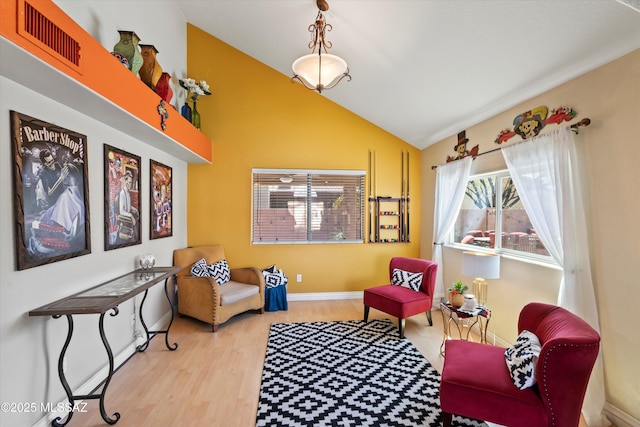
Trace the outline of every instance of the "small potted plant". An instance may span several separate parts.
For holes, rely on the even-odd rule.
[[[456,281],[452,286],[448,288],[449,294],[449,302],[454,306],[459,307],[463,305],[464,301],[464,292],[469,288],[460,281]]]

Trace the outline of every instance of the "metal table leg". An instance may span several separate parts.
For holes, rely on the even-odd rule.
[[[68,323],[68,332],[67,337],[60,354],[58,362],[58,370],[60,379],[70,404],[67,417],[64,422],[60,422],[61,418],[57,416],[52,422],[52,427],[61,427],[67,425],[71,419],[76,400],[80,400],[99,399],[100,412],[103,419],[109,424],[115,424],[120,418],[120,413],[113,413],[114,418],[109,417],[104,407],[104,398],[110,381],[114,372],[114,359],[113,354],[104,331],[104,317],[105,313],[101,313],[99,320],[99,328],[100,336],[106,350],[109,362],[109,372],[103,386],[101,394],[78,395],[74,395],[66,379],[63,368],[64,358],[73,333],[73,320],[71,315],[66,315]],[[110,316],[116,316],[119,312],[118,308],[114,307]],[[58,318],[62,316],[52,316]]]
[[[143,306],[147,296],[148,290],[145,290],[144,295],[139,308],[139,316],[146,335],[146,341],[135,349],[139,352],[144,352],[148,348],[151,338],[158,334],[165,334],[165,344],[168,349],[172,351],[176,350],[178,347],[178,343],[169,344],[168,335],[174,319],[175,309],[174,305],[171,300],[167,287],[169,278],[165,279],[164,293],[171,308],[171,317],[170,322],[166,330],[162,330],[150,331],[147,327],[143,317]]]
[[[106,379],[101,393],[99,397],[99,404],[102,417],[108,424],[114,424],[120,419],[120,415],[117,411],[113,414],[114,418],[110,418],[106,412],[104,406],[104,398],[105,394],[114,372],[114,359],[113,354],[104,331],[104,318],[105,312],[100,315],[99,325],[100,335],[107,353],[109,362],[109,373],[107,379]],[[112,310],[111,317],[116,316],[119,312],[118,308],[114,307]]]
[[[65,355],[73,334],[73,320],[71,315],[66,315],[68,326],[68,330],[67,337],[61,351],[58,361],[58,371],[60,380],[71,405],[69,406],[73,409],[74,397],[72,391],[66,379],[63,367]],[[61,417],[56,417],[52,422],[52,427],[61,427],[66,425],[72,418],[73,413],[70,409],[65,422],[60,423]],[[62,317],[58,315],[51,316],[56,319]]]

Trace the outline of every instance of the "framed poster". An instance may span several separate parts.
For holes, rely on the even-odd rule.
[[[172,236],[172,168],[150,159],[150,202],[151,210],[150,233],[150,239],[155,239]]]
[[[44,121],[10,110],[13,168],[15,236],[17,269],[22,270],[91,253],[90,242],[89,199],[87,165],[87,143],[86,136]]]
[[[105,251],[133,245],[141,243],[140,206],[141,206],[140,187],[141,161],[140,157],[105,144],[104,149],[104,214],[105,222],[104,229]]]

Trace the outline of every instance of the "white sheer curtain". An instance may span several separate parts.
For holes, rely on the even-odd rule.
[[[443,273],[443,252],[442,247],[450,230],[457,218],[465,193],[473,159],[469,156],[462,159],[438,166],[437,170],[436,181],[434,221],[433,240],[434,238],[433,251],[433,259],[438,265],[434,295],[434,301],[438,298],[444,298]]]
[[[524,207],[539,237],[554,259],[563,269],[563,276],[560,286],[557,304],[567,309],[585,320],[599,332],[599,322],[589,260],[587,232],[574,137],[570,127],[563,127],[550,132],[502,149],[506,163]],[[583,405],[583,414],[589,427],[609,426],[603,414],[605,398],[602,359],[601,351],[593,370]]]

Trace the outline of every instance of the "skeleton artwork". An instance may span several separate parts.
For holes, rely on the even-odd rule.
[[[551,110],[550,115],[547,106],[540,106],[525,112],[515,117],[513,121],[513,130],[505,129],[500,132],[494,141],[497,144],[501,144],[507,141],[516,135],[520,135],[523,140],[531,138],[538,135],[545,126],[549,124],[560,124],[565,121],[570,121],[576,116],[576,112],[570,107],[565,107],[561,106]]]
[[[540,131],[546,124],[537,116],[533,117],[524,119],[514,130],[519,135],[524,139],[528,139],[538,135]]]

